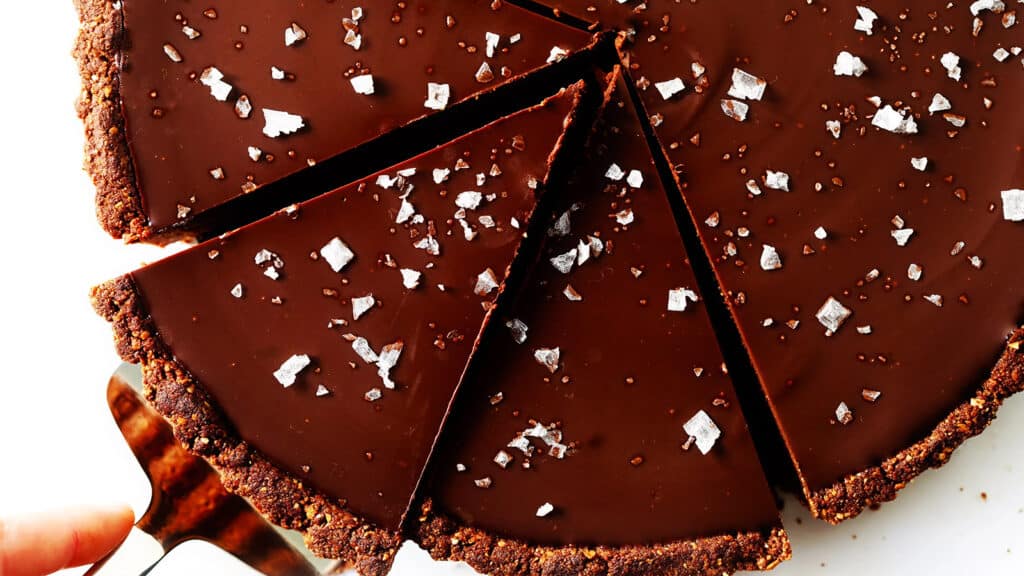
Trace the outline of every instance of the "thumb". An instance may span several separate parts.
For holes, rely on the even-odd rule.
[[[134,514],[131,508],[122,505],[114,507],[84,508],[36,514],[22,517],[0,518],[0,576],[42,576],[64,568],[95,562],[104,556],[124,540],[133,525]]]

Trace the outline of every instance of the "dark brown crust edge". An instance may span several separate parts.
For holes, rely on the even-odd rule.
[[[364,576],[384,576],[389,570],[402,540],[399,534],[378,528],[344,508],[344,503],[333,500],[303,483],[301,479],[284,472],[239,438],[226,422],[205,389],[173,356],[160,341],[154,324],[132,279],[124,276],[94,288],[91,295],[94,309],[112,324],[117,351],[125,361],[140,364],[143,368],[146,399],[172,424],[176,438],[191,452],[203,457],[216,468],[228,490],[245,498],[270,521],[283,527],[302,532],[311,551],[323,557],[339,559],[353,566]]]
[[[928,469],[940,467],[946,463],[953,451],[966,440],[981,433],[992,422],[1004,400],[1016,393],[1024,390],[1024,328],[1020,328],[1010,338],[1005,349],[990,375],[969,400],[959,405],[931,431],[927,437],[886,460],[879,465],[848,476],[830,487],[816,491],[804,490],[811,510],[815,516],[835,524],[858,515],[866,508],[891,500],[918,475]]]
[[[148,239],[151,234],[136,185],[132,160],[125,133],[125,121],[121,109],[117,61],[126,41],[123,30],[121,13],[111,0],[73,0],[79,14],[80,30],[72,54],[78,65],[82,83],[82,88],[76,103],[77,112],[84,124],[86,140],[84,166],[96,186],[96,214],[101,227],[113,237],[132,242]]]
[[[742,570],[770,570],[791,556],[790,542],[782,528],[776,528],[767,533],[749,532],[661,544],[616,547],[532,546],[521,541],[499,537],[482,530],[470,527],[433,510],[431,501],[423,503],[415,540],[436,559],[463,561],[482,573],[497,576],[541,575],[546,576],[718,576]]]

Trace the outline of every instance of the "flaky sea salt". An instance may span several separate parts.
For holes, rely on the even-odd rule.
[[[721,436],[721,431],[707,413],[704,410],[700,410],[684,424],[683,428],[686,434],[695,439],[696,445],[702,454],[707,455]]]
[[[761,100],[767,87],[766,81],[745,71],[738,68],[734,68],[731,77],[732,82],[727,95],[743,100]]]
[[[695,303],[699,301],[699,295],[694,291],[685,287],[679,287],[668,291],[668,295],[667,310],[674,312],[682,312],[686,310],[689,302]]]
[[[402,278],[403,286],[408,289],[412,290],[418,287],[421,281],[422,273],[416,270],[403,268],[400,271]]]
[[[554,348],[539,348],[534,350],[534,357],[536,362],[548,369],[549,372],[554,373],[558,370],[560,359],[560,348],[556,347]]]
[[[281,365],[273,374],[275,378],[283,387],[291,387],[295,382],[298,374],[311,364],[311,358],[307,355],[303,354],[301,355],[293,355],[281,364]]]
[[[895,109],[890,105],[886,105],[877,111],[872,120],[872,125],[893,133],[902,134],[915,134],[919,131],[916,122],[912,114],[907,111],[899,111]]]
[[[451,94],[450,86],[447,84],[428,82],[427,87],[427,97],[424,103],[425,108],[435,110],[443,110],[447,107]]]
[[[769,271],[781,269],[783,266],[781,258],[775,247],[767,244],[763,244],[760,259],[760,265],[763,270]]]
[[[364,74],[350,78],[350,83],[356,93],[363,95],[373,95],[375,90],[373,76],[370,74]]]
[[[668,100],[677,94],[685,90],[685,84],[678,76],[669,80],[655,83],[655,87],[664,100]]]
[[[833,66],[834,75],[839,76],[848,76],[861,77],[868,69],[863,60],[847,51],[841,51],[837,56],[836,60]]]
[[[836,333],[845,321],[852,315],[852,311],[844,306],[831,295],[815,314],[816,318],[827,330],[829,335]]]
[[[276,138],[284,134],[291,134],[296,132],[305,126],[304,119],[300,116],[281,111],[263,108],[263,112],[265,121],[263,132],[267,137]]]
[[[1003,213],[1004,220],[1015,222],[1024,222],[1024,190],[1018,189],[1003,190],[1001,194]]]
[[[320,253],[321,257],[325,260],[334,272],[339,272],[345,268],[355,257],[354,253],[339,237],[334,237],[325,245],[321,248]]]
[[[365,296],[352,298],[351,303],[353,315],[353,319],[357,320],[375,306],[376,300],[372,294],[368,294]]]
[[[494,272],[491,268],[488,268],[477,276],[477,281],[473,292],[479,296],[485,296],[489,294],[493,291],[499,288],[497,278]]]

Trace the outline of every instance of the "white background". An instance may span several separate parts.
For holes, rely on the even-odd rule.
[[[94,219],[91,182],[81,170],[82,129],[72,107],[80,85],[70,53],[77,23],[71,0],[4,1],[4,25],[0,48],[0,288],[0,515],[76,504],[129,501],[140,514],[148,503],[149,487],[112,422],[103,394],[108,376],[118,364],[107,325],[92,313],[87,296],[89,287],[156,257],[155,248],[126,247],[104,236]],[[898,501],[835,528],[815,520],[790,497],[783,514],[793,541],[795,559],[776,570],[778,576],[925,573],[932,575],[976,574],[997,575],[1024,574],[1024,397],[1009,401],[988,433],[967,443],[943,470],[928,472],[903,492]],[[233,560],[206,545],[188,546],[171,554],[156,574],[250,574]],[[431,562],[423,553],[407,545],[394,569],[394,575],[441,575],[470,574],[464,566]]]

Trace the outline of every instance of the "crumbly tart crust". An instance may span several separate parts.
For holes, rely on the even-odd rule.
[[[846,477],[829,488],[813,492],[805,489],[811,511],[815,516],[834,524],[857,516],[867,508],[891,500],[918,475],[931,468],[938,468],[947,463],[951,455],[964,441],[983,432],[994,419],[1004,400],[1024,389],[1024,326],[1009,338],[1007,345],[991,374],[976,391],[973,397],[958,406],[930,432],[927,437],[874,467]]]
[[[140,364],[143,368],[146,399],[171,423],[176,437],[187,449],[209,461],[218,471],[226,488],[250,501],[258,511],[275,524],[302,532],[310,550],[322,557],[339,559],[351,565],[363,576],[384,576],[389,571],[402,540],[399,534],[380,529],[346,509],[344,501],[333,500],[304,484],[302,480],[283,471],[237,436],[201,385],[159,340],[156,329],[146,310],[140,294],[129,277],[120,277],[92,290],[92,301],[97,312],[112,324],[117,351],[125,361]]]
[[[534,546],[522,541],[503,538],[463,524],[434,510],[431,502],[427,501],[422,505],[415,536],[417,542],[436,559],[463,561],[482,573],[498,576],[514,576],[533,575],[556,576],[584,575],[591,576],[709,576],[727,574],[742,570],[769,570],[791,557],[790,541],[781,527],[767,533],[749,532],[661,544],[614,547]]]
[[[124,33],[121,13],[110,0],[74,0],[80,18],[80,30],[73,52],[82,80],[82,89],[77,101],[77,112],[85,127],[85,154],[84,167],[91,177],[96,187],[96,214],[102,228],[112,236],[131,242],[147,239],[151,234],[136,186],[132,159],[125,134],[125,120],[121,109],[117,58],[127,41]]]

